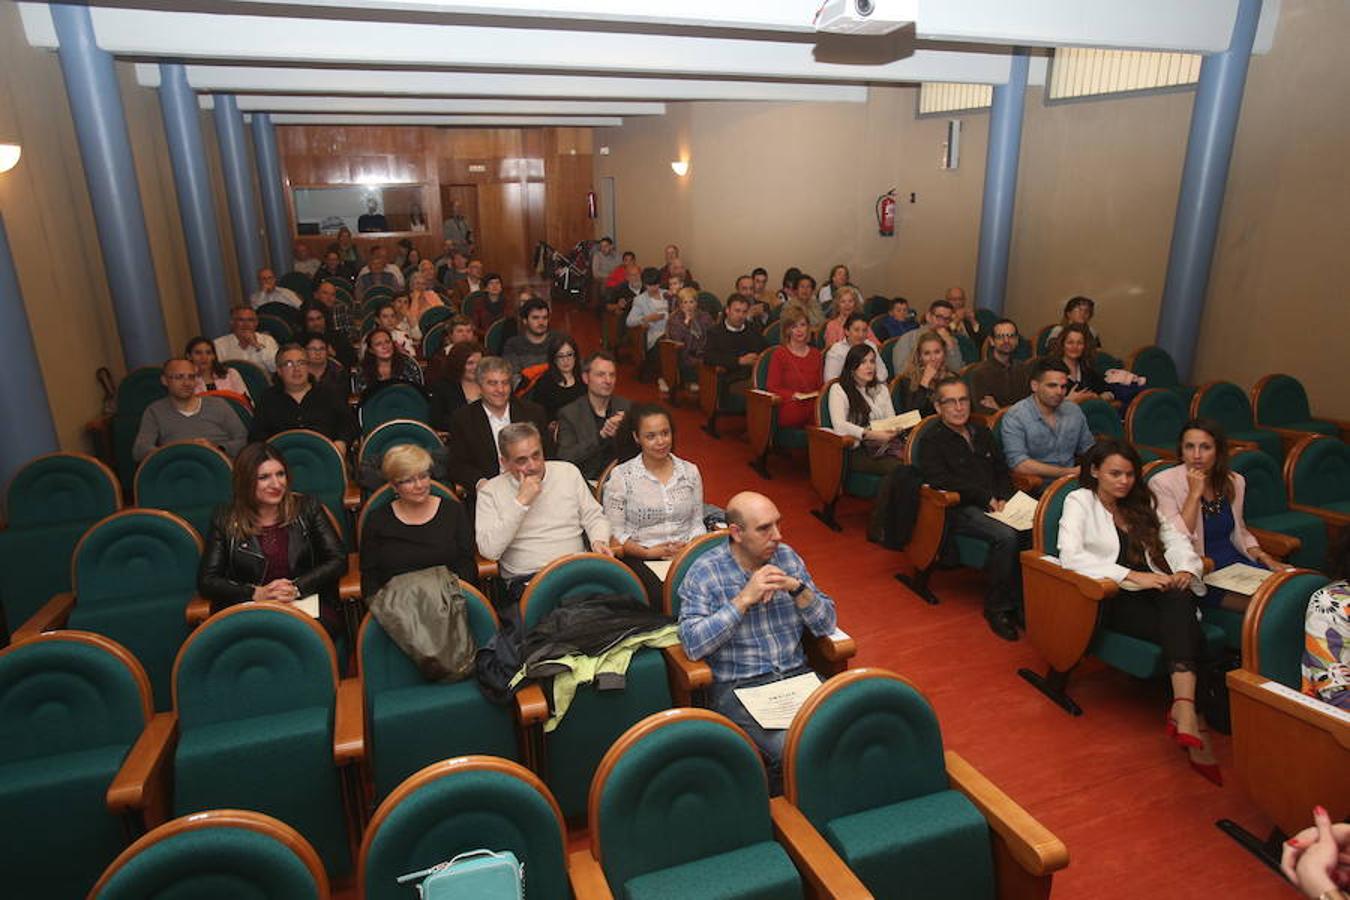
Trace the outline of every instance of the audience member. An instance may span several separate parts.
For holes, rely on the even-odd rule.
[[[168,392],[167,396],[154,401],[145,408],[132,448],[133,459],[139,462],[155,448],[172,442],[192,440],[219,447],[232,459],[246,443],[247,435],[241,419],[227,401],[217,397],[196,394],[198,375],[196,366],[188,359],[175,357],[167,360],[162,366],[161,381]]]
[[[1046,357],[1058,359],[1065,364],[1068,376],[1068,399],[1080,403],[1092,399],[1112,400],[1113,396],[1104,378],[1095,365],[1095,341],[1086,326],[1074,323],[1063,328],[1051,342]]]
[[[1210,558],[1216,570],[1239,562],[1275,570],[1287,568],[1285,564],[1262,549],[1257,540],[1247,529],[1243,515],[1246,482],[1244,476],[1230,470],[1228,441],[1220,425],[1208,419],[1192,419],[1183,426],[1178,441],[1178,457],[1181,463],[1156,474],[1147,483],[1156,500],[1158,516],[1188,537],[1197,556]],[[1205,603],[1244,612],[1251,597],[1209,588],[1204,598]]]
[[[767,284],[769,276],[767,270],[762,267],[756,267],[751,271],[752,287],[752,294],[754,302],[763,304],[767,307],[772,304],[773,293],[768,289]]]
[[[570,462],[545,459],[542,437],[533,422],[521,422],[505,426],[498,437],[500,473],[484,483],[478,493],[475,526],[477,545],[481,555],[498,561],[510,609],[515,607],[530,577],[556,559],[588,550],[611,557],[610,526],[581,473]]]
[[[926,315],[923,327],[905,332],[898,339],[892,351],[892,369],[897,372],[905,369],[912,358],[919,338],[926,333],[936,333],[943,342],[947,359],[947,368],[954,372],[959,372],[965,363],[957,341],[951,330],[951,324],[954,314],[953,306],[944,298],[932,302]]]
[[[795,299],[797,282],[803,273],[797,267],[790,267],[784,272],[780,289],[776,295],[775,311],[780,311],[787,304]]]
[[[677,284],[681,286],[686,285],[698,288],[698,283],[691,272],[687,269],[681,259],[677,258],[669,262],[665,270],[667,274],[662,286],[674,288],[670,286]]]
[[[280,303],[292,308],[298,309],[303,303],[302,299],[290,289],[278,286],[276,275],[272,269],[265,267],[258,271],[257,275],[258,283],[258,290],[251,295],[250,302],[251,308],[257,309],[268,303]]]
[[[337,251],[344,262],[353,265],[353,278],[356,270],[356,265],[359,261],[358,251],[353,241],[352,234],[349,228],[343,226],[337,231],[336,242]]]
[[[1017,641],[1022,605],[1022,582],[1019,553],[1029,542],[1029,536],[985,514],[999,511],[1015,493],[1007,466],[996,448],[990,429],[970,419],[971,401],[969,389],[959,377],[947,376],[935,384],[935,400],[942,427],[930,427],[924,437],[928,444],[919,461],[925,482],[939,490],[957,492],[960,503],[947,511],[947,523],[952,535],[967,535],[987,542],[990,548],[985,569],[990,581],[983,612],[990,628],[1000,639]]]
[[[325,251],[321,265],[315,272],[311,286],[316,289],[328,279],[339,279],[344,283],[348,290],[352,288],[356,272],[355,268],[350,264],[344,261],[336,246],[332,245]]]
[[[345,334],[338,331],[335,327],[329,310],[318,303],[311,303],[302,308],[302,332],[297,342],[303,344],[309,335],[316,335],[323,338],[328,347],[328,352],[335,357],[341,367],[349,368],[357,362],[355,349]]]
[[[301,273],[313,280],[320,267],[320,261],[312,254],[308,245],[302,241],[297,241],[293,246],[293,256],[292,271]]]
[[[470,295],[486,289],[486,285],[484,280],[485,266],[482,260],[474,258],[469,260],[466,264],[462,275],[453,279],[460,301]]]
[[[685,265],[680,255],[679,247],[673,243],[664,247],[664,263],[659,272],[660,284],[667,285],[672,275],[679,275],[687,285],[693,285],[694,277]]]
[[[581,355],[576,341],[566,334],[554,333],[550,338],[548,346],[548,368],[538,380],[528,396],[545,410],[547,420],[552,428],[558,420],[559,410],[585,394],[586,386],[580,377]]]
[[[379,209],[379,200],[374,196],[368,196],[366,202],[367,211],[358,217],[358,231],[362,233],[380,233],[390,231],[386,216]]]
[[[676,307],[672,313],[666,328],[666,338],[682,344],[679,360],[681,377],[693,390],[697,390],[698,367],[703,361],[713,324],[711,316],[699,307],[696,290],[686,287],[680,290],[677,296]],[[730,299],[750,301],[738,293]],[[738,283],[749,280],[743,276]]]
[[[621,255],[620,264],[613,270],[605,281],[604,286],[608,288],[618,287],[627,281],[631,280],[629,273],[630,267],[636,267],[636,255],[631,251],[624,251]],[[638,268],[639,276],[641,270]]]
[[[837,302],[841,289],[845,287],[852,287],[849,268],[843,264],[837,264],[831,268],[828,281],[820,287],[816,298],[823,309],[829,309],[831,303]],[[858,304],[861,308],[861,296],[858,292]],[[853,291],[857,292],[856,286]]]
[[[501,277],[495,273],[489,273],[483,278],[484,287],[483,291],[474,296],[469,314],[478,333],[485,336],[492,323],[508,315],[507,302]]]
[[[750,306],[743,298],[732,297],[728,301],[721,320],[710,329],[703,360],[708,364],[725,370],[719,377],[719,391],[723,396],[744,395],[751,380],[752,368],[758,356],[767,346],[759,326],[746,320]]]
[[[444,305],[441,294],[438,289],[444,290],[445,286],[441,284],[437,272],[436,264],[432,259],[422,258],[419,262],[415,271],[422,275],[426,288],[438,293],[437,298],[442,300],[442,305]]]
[[[609,277],[622,263],[621,255],[615,246],[611,237],[604,235],[592,249],[590,262],[591,268],[591,284],[597,288],[605,284]]]
[[[367,264],[360,272],[355,280],[354,295],[358,302],[363,301],[367,292],[374,287],[383,287],[395,292],[403,290],[404,284],[402,273],[395,267],[388,264],[385,247],[377,245],[371,248]]]
[[[335,285],[321,281],[312,292],[313,304],[322,307],[328,320],[328,327],[342,337],[349,348],[359,336],[358,324],[350,306],[339,299]]]
[[[458,344],[477,342],[477,335],[472,322],[467,316],[457,315],[448,320],[449,340],[443,344],[442,353],[448,353],[451,347]]]
[[[778,395],[781,401],[778,407],[778,426],[784,428],[802,428],[812,420],[814,403],[823,383],[823,360],[820,351],[809,344],[810,326],[806,312],[797,305],[786,307],[781,318],[781,344],[772,353],[769,360],[766,384],[767,390]]]
[[[933,332],[923,332],[915,343],[914,352],[904,370],[899,373],[896,394],[902,411],[916,410],[923,416],[933,415],[936,411],[934,404],[934,386],[943,379],[957,374],[947,367],[945,345],[941,337]]]
[[[408,316],[412,322],[420,326],[421,317],[430,309],[444,307],[445,304],[440,295],[433,289],[434,281],[434,273],[430,275],[421,270],[416,270],[409,276],[408,309]]]
[[[714,675],[708,698],[710,707],[743,728],[760,749],[768,764],[771,792],[779,786],[786,729],[762,729],[736,696],[736,690],[775,682],[810,672],[801,642],[803,629],[818,637],[832,633],[836,626],[835,603],[816,586],[801,557],[781,539],[779,511],[768,497],[746,491],[732,497],[727,506],[728,541],[700,555],[690,566],[680,584],[679,632],[684,650],[692,660],[706,659]]]
[[[345,396],[337,391],[314,385],[305,351],[299,344],[285,344],[277,353],[278,380],[257,402],[249,440],[258,441],[267,440],[276,434],[291,429],[308,429],[323,435],[334,442],[345,458],[347,446],[360,434]]]
[[[196,370],[195,393],[202,393],[208,391],[228,391],[238,395],[244,400],[251,403],[252,399],[246,384],[238,371],[222,364],[217,357],[214,344],[204,337],[198,336],[191,339],[187,344],[185,354]]]
[[[895,297],[890,302],[887,316],[881,320],[878,326],[883,340],[900,337],[909,332],[915,330],[919,327],[912,315],[908,300],[903,297]]]
[[[414,272],[418,271],[422,259],[421,252],[406,238],[399,241],[400,252],[396,264],[404,276],[405,284],[410,284],[409,280]]]
[[[661,289],[661,272],[650,267],[642,271],[643,291],[635,297],[626,317],[625,324],[630,328],[644,328],[644,345],[645,355],[639,370],[641,379],[646,380],[655,369],[656,356],[652,351],[658,341],[664,336],[669,312],[669,305]]]
[[[1282,872],[1307,900],[1350,900],[1347,890],[1350,885],[1350,823],[1333,823],[1327,810],[1319,805],[1313,809],[1313,824],[1286,841],[1283,846],[1280,867]]]
[[[367,339],[367,350],[363,356],[354,381],[355,392],[364,400],[379,389],[393,383],[406,383],[421,386],[424,380],[422,370],[415,359],[398,349],[389,330],[380,325],[372,330]]]
[[[1075,296],[1066,302],[1061,323],[1052,328],[1049,334],[1049,339],[1054,340],[1066,326],[1072,324],[1079,324],[1087,327],[1095,345],[1094,349],[1100,346],[1100,340],[1095,330],[1091,328],[1090,324],[1095,312],[1095,303],[1092,299],[1082,296]]]
[[[477,367],[487,351],[476,340],[451,346],[448,354],[438,357],[434,364],[434,376],[428,386],[431,394],[430,409],[430,421],[434,428],[448,432],[451,427],[451,418],[458,409],[478,400],[482,396],[477,377]]]
[[[332,637],[340,632],[343,620],[337,605],[337,585],[346,568],[346,553],[327,511],[315,498],[292,492],[286,460],[278,450],[266,443],[251,443],[241,451],[234,465],[231,503],[218,508],[212,520],[199,568],[198,591],[211,603],[213,611],[249,601],[293,603],[318,594],[320,621]]]
[[[502,355],[522,377],[526,376],[526,370],[534,369],[533,375],[537,376],[540,370],[549,364],[548,348],[550,340],[556,335],[550,328],[550,310],[547,302],[539,297],[531,295],[519,306],[518,313],[520,328],[517,334],[511,337],[505,342]]]
[[[891,418],[895,415],[889,390],[878,369],[878,353],[873,346],[863,343],[849,347],[838,381],[830,385],[827,400],[833,432],[858,441],[849,451],[849,472],[886,475],[901,464],[904,455],[905,435],[898,430],[874,428],[871,423]],[[887,511],[881,503],[874,504],[869,534],[884,532]]]
[[[586,385],[586,394],[559,409],[557,457],[575,465],[587,479],[594,481],[611,462],[628,460],[637,453],[630,424],[625,427],[625,418],[631,406],[630,400],[614,394],[617,376],[617,367],[613,355],[599,350],[587,359],[582,371],[582,378]]]
[[[825,320],[824,312],[815,295],[816,282],[810,275],[802,274],[797,279],[792,297],[782,311],[786,313],[787,309],[794,308],[801,310],[806,317],[810,328],[814,329],[823,325]]]
[[[1341,710],[1350,711],[1350,534],[1344,534],[1328,555],[1327,575],[1334,580],[1313,592],[1305,611],[1305,629],[1304,650],[1301,661],[1302,692]]]
[[[1127,589],[1102,601],[1102,623],[1115,631],[1159,645],[1170,679],[1173,699],[1165,722],[1167,734],[1189,752],[1192,766],[1205,778],[1221,784],[1221,776],[1205,739],[1202,720],[1195,703],[1198,666],[1206,660],[1208,650],[1199,621],[1196,598],[1204,593],[1202,562],[1185,535],[1154,510],[1154,498],[1142,481],[1140,459],[1132,445],[1107,437],[1091,447],[1084,458],[1078,487],[1065,498],[1058,531],[1059,561],[1066,568],[1092,578],[1107,578]]]
[[[450,215],[442,222],[442,233],[444,240],[451,242],[453,248],[464,253],[472,253],[474,248],[474,237],[471,223],[463,214],[461,201],[456,200],[451,202]]]
[[[362,526],[359,551],[362,596],[368,599],[395,575],[444,565],[462,580],[471,584],[477,584],[477,570],[474,553],[474,535],[467,515],[459,501],[440,497],[432,492],[432,456],[422,447],[404,444],[392,447],[384,453],[381,470],[395,496],[391,502],[368,513]]]
[[[223,362],[236,360],[250,362],[270,373],[274,373],[277,344],[271,336],[258,331],[258,314],[251,306],[241,305],[233,308],[231,314],[231,332],[215,339],[213,343],[217,358]]]
[[[376,308],[375,319],[377,326],[388,334],[399,352],[411,358],[416,358],[416,349],[413,340],[406,330],[406,315],[401,312],[393,299],[379,302]],[[363,359],[367,355],[373,331],[366,337],[366,349],[362,354]]]
[[[648,598],[657,608],[662,592],[662,581],[642,560],[671,559],[691,540],[706,531],[703,521],[703,486],[698,466],[674,455],[674,425],[668,409],[659,405],[646,404],[633,407],[626,423],[631,429],[640,454],[612,469],[604,488],[603,505],[614,538],[623,548],[623,559],[634,571],[647,589]]]
[[[986,412],[994,412],[1002,407],[1009,406],[1028,396],[1030,392],[1029,381],[1025,366],[1015,361],[1013,357],[1020,340],[1017,326],[1011,319],[1003,318],[995,322],[990,331],[990,349],[987,357],[972,370],[970,377],[973,395],[978,399],[980,407]]]
[[[963,334],[970,339],[977,351],[977,358],[966,362],[978,361],[978,353],[987,335],[979,322],[974,305],[968,303],[964,289],[955,285],[947,290],[944,297],[954,310],[951,328],[954,333]]]
[[[867,319],[860,312],[850,313],[841,332],[842,338],[829,346],[823,358],[823,381],[827,382],[839,376],[844,367],[846,355],[856,346],[865,344],[875,351],[877,359],[878,376],[883,382],[889,378],[889,374],[880,358],[880,351]],[[851,288],[846,288],[841,292],[840,305],[848,305]]]
[[[1030,395],[1008,408],[1001,421],[1001,439],[1007,464],[1013,472],[1050,479],[1078,472],[1078,456],[1093,445],[1094,440],[1083,413],[1076,403],[1065,404],[1067,389],[1067,369],[1061,361],[1042,358],[1034,363],[1030,372]]]
[[[500,432],[512,423],[531,423],[541,436],[546,434],[547,422],[543,409],[533,402],[512,396],[511,389],[513,372],[509,364],[499,357],[483,356],[475,369],[480,397],[454,411],[450,416],[448,430],[453,438],[448,442],[449,456],[448,471],[453,482],[469,490],[477,491],[499,472],[500,448],[497,439]]]
[[[848,285],[841,285],[835,293],[830,317],[825,324],[824,333],[824,345],[827,351],[837,342],[844,340],[845,323],[852,315],[863,313],[861,297],[856,289]]]
[[[330,345],[324,335],[310,332],[303,336],[302,344],[310,377],[316,385],[336,392],[339,397],[344,398],[350,392],[350,371],[330,355]]]

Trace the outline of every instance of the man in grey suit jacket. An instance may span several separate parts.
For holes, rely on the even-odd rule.
[[[588,480],[596,480],[610,462],[631,459],[638,451],[626,414],[632,405],[629,400],[614,395],[617,373],[615,358],[606,351],[600,351],[588,357],[581,376],[587,387],[587,393],[560,409],[558,415],[559,427],[557,457],[575,464]]]

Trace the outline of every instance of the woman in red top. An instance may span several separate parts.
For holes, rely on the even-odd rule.
[[[778,426],[785,428],[802,428],[811,421],[814,402],[823,384],[823,357],[819,350],[809,344],[810,326],[805,312],[798,307],[787,307],[781,317],[782,344],[772,352],[768,368],[766,388],[781,398],[778,414]]]

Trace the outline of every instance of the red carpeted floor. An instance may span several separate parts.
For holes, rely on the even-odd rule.
[[[1104,667],[1076,673],[1069,690],[1085,713],[1071,718],[1016,675],[1018,667],[1041,668],[1041,662],[1026,641],[1007,643],[991,635],[981,615],[982,575],[968,571],[942,572],[932,582],[943,603],[930,607],[892,577],[908,565],[903,555],[866,542],[867,502],[845,497],[838,510],[842,533],[831,531],[808,512],[819,504],[808,482],[805,453],[770,458],[771,480],[763,480],[749,466],[742,419],[726,419],[719,441],[701,431],[702,416],[686,401],[675,410],[677,454],[699,465],[708,501],[722,506],[738,490],[756,490],[772,498],[783,514],[783,536],[806,560],[817,582],[836,600],[840,626],[856,639],[859,651],[853,665],[884,667],[905,676],[923,692],[937,711],[946,747],[960,753],[1067,844],[1071,865],[1055,877],[1053,896],[1062,900],[1169,900],[1194,897],[1222,897],[1226,900],[1276,900],[1295,896],[1293,890],[1214,826],[1216,820],[1229,817],[1262,836],[1270,826],[1234,782],[1229,738],[1216,734],[1216,751],[1228,782],[1218,789],[1191,771],[1184,755],[1162,732],[1165,686],[1145,683]],[[586,352],[597,346],[595,318],[575,310],[563,310],[556,327],[572,331]],[[638,384],[632,365],[621,365],[618,393],[635,400],[657,400],[655,386]],[[570,849],[584,847],[585,831],[570,834]]]

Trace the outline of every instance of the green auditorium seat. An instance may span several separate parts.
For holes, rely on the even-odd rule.
[[[698,368],[698,401],[701,412],[707,417],[702,429],[714,438],[721,439],[717,429],[717,418],[724,415],[746,416],[746,400],[743,395],[730,393],[727,389],[726,372],[724,368],[701,362]],[[776,337],[770,340],[769,331],[777,328],[777,323],[772,323],[765,330],[765,339],[771,347],[776,344]]]
[[[1234,767],[1241,785],[1262,815],[1284,835],[1294,835],[1308,825],[1308,810],[1317,804],[1326,807],[1333,821],[1344,821],[1350,814],[1350,779],[1322,774],[1350,771],[1350,724],[1333,707],[1300,693],[1306,607],[1313,593],[1330,582],[1324,574],[1302,569],[1276,573],[1254,594],[1244,622],[1242,667],[1227,673],[1230,702]],[[1221,820],[1217,825],[1253,851],[1264,842],[1230,820]],[[1278,868],[1278,849],[1262,858]]]
[[[834,433],[828,401],[832,381],[823,386],[815,404],[816,425],[807,428],[807,445],[811,485],[822,502],[822,508],[811,513],[833,530],[841,531],[835,515],[836,504],[842,494],[868,499],[877,495],[883,476],[873,473],[851,471],[851,450],[858,445],[857,439]]]
[[[247,810],[209,810],[170,821],[141,837],[108,867],[90,895],[90,900],[259,900],[326,900],[330,897],[329,882],[317,853],[295,829],[272,817]]]
[[[1341,536],[1350,528],[1350,446],[1343,441],[1314,434],[1307,434],[1291,450],[1284,465],[1284,475],[1291,510],[1317,516],[1325,522],[1330,535]]]
[[[326,507],[341,526],[340,530],[348,544],[352,546],[351,519],[350,512],[360,505],[360,492],[357,486],[348,482],[346,466],[342,455],[334,443],[322,434],[308,429],[292,429],[275,434],[267,441],[283,454],[289,473],[289,486],[292,491],[312,495]]]
[[[881,669],[857,669],[832,680],[816,690],[795,717],[787,737],[784,756],[785,802],[824,840],[875,897],[903,897],[918,900],[1048,897],[1054,872],[1067,866],[1068,854],[1063,843],[952,750],[945,753],[937,717],[923,695],[902,677]]]
[[[1350,440],[1350,421],[1316,417],[1311,412],[1306,390],[1297,378],[1284,374],[1270,374],[1259,379],[1251,390],[1251,403],[1254,421],[1257,427],[1272,429],[1281,435],[1287,449],[1308,433],[1319,433]]]
[[[279,315],[260,312],[258,316],[258,331],[272,337],[279,347],[292,341],[295,330],[287,319]]]
[[[302,302],[309,301],[312,296],[312,282],[309,276],[300,271],[292,271],[280,276],[277,284],[290,290],[298,296]]]
[[[230,360],[223,362],[225,366],[238,372],[248,390],[254,404],[259,403],[271,384],[271,377],[266,370],[261,366],[246,360]]]
[[[296,829],[317,851],[330,878],[340,878],[352,869],[347,815],[354,812],[350,772],[360,753],[349,737],[359,731],[359,685],[350,681],[339,690],[336,653],[319,622],[287,604],[251,603],[230,607],[211,617],[184,644],[174,667],[173,694],[178,740],[172,755],[172,795],[175,816],[213,809],[250,809],[276,818]]]
[[[431,359],[441,352],[446,341],[449,337],[449,321],[445,320],[437,323],[428,328],[423,329],[423,337],[421,350],[424,359]]]
[[[632,655],[622,690],[597,690],[592,686],[580,686],[566,714],[554,730],[543,734],[543,759],[540,773],[569,819],[580,818],[586,813],[586,789],[600,760],[612,742],[630,726],[652,712],[672,707],[672,697],[664,655],[658,648],[642,648]],[[595,594],[615,594],[646,602],[646,592],[636,575],[622,562],[593,552],[562,557],[535,574],[520,601],[519,612],[523,635],[528,633],[548,614],[569,599]],[[545,699],[539,687],[533,684],[517,694],[518,702],[527,708]],[[522,711],[522,723],[528,727],[535,724],[535,717]]]
[[[1151,345],[1137,349],[1130,357],[1126,369],[1147,379],[1146,387],[1164,389],[1177,394],[1187,404],[1196,389],[1192,386],[1181,384],[1174,361],[1166,350],[1156,345]]]
[[[433,326],[441,322],[449,320],[455,315],[454,308],[443,305],[429,308],[423,312],[419,318],[418,326],[423,335]]]
[[[161,380],[161,368],[157,366],[145,366],[131,371],[122,379],[117,388],[114,414],[111,419],[111,442],[114,465],[124,491],[130,493],[136,465],[131,451],[145,409],[153,402],[166,396],[167,392]]]
[[[414,895],[409,886],[396,884],[397,877],[445,862],[462,853],[481,850],[512,853],[523,866],[523,895],[526,900],[571,900],[565,848],[566,833],[558,803],[536,775],[514,762],[488,756],[464,756],[435,762],[405,779],[382,803],[367,828],[361,848],[357,882],[363,900],[406,900]]]
[[[700,898],[773,900],[806,897],[804,878],[821,887],[820,896],[842,896],[858,882],[836,865],[831,872],[819,865],[819,848],[777,842],[780,806],[771,808],[766,774],[757,749],[745,733],[720,714],[701,709],[680,709],[650,716],[626,731],[608,751],[590,787],[591,821],[589,847],[572,854],[573,884],[601,884],[603,891],[577,890],[578,896],[611,896],[637,900]]]
[[[445,446],[433,428],[423,421],[410,418],[398,418],[388,420],[372,429],[362,438],[358,459],[358,469],[372,465],[378,470],[385,453],[392,447],[405,444],[417,446],[431,453],[444,452]]]
[[[0,531],[0,611],[4,612],[0,630],[6,636],[25,622],[54,595],[71,589],[71,560],[75,546],[86,529],[121,508],[121,495],[116,475],[104,463],[84,454],[59,452],[40,456],[26,464],[15,474],[6,491],[7,527]]]
[[[1176,448],[1182,428],[1189,417],[1189,411],[1185,400],[1175,391],[1151,387],[1137,394],[1127,409],[1124,426],[1126,437],[1142,454],[1147,451],[1156,458],[1175,459],[1177,453]]]
[[[766,389],[770,359],[777,348],[771,346],[760,354],[753,368],[750,388],[746,393],[747,434],[753,459],[750,464],[763,478],[770,478],[767,459],[772,450],[806,449],[807,441],[805,428],[787,428],[778,426],[778,408],[782,402],[780,397]]]
[[[1254,450],[1245,450],[1230,456],[1230,469],[1246,478],[1246,491],[1244,501],[1244,518],[1250,527],[1271,531],[1297,538],[1302,544],[1287,557],[1291,564],[1311,568],[1320,568],[1324,565],[1328,548],[1326,523],[1318,516],[1290,509],[1288,494],[1279,464],[1267,454]]]
[[[1033,549],[1021,552],[1027,639],[1049,665],[1045,676],[1024,667],[1017,673],[1073,716],[1083,711],[1065,692],[1070,672],[1086,654],[1138,678],[1153,679],[1165,674],[1160,646],[1098,625],[1100,603],[1118,593],[1120,585],[1108,579],[1095,579],[1062,567],[1057,560],[1059,523],[1066,497],[1079,486],[1075,476],[1065,476],[1050,484],[1040,498],[1033,530]],[[1217,656],[1225,642],[1222,628],[1206,622],[1201,627],[1211,652]]]
[[[428,681],[388,635],[373,616],[367,615],[359,632],[358,649],[364,713],[364,755],[376,803],[382,802],[401,781],[434,761],[462,755],[481,754],[516,760],[524,760],[512,708],[487,701],[474,677],[451,683]],[[490,602],[471,585],[460,584],[468,604],[469,622],[477,647],[485,647],[497,633],[500,624]]]
[[[75,548],[72,566],[72,592],[57,594],[14,633],[17,642],[42,632],[63,627],[106,635],[129,649],[144,667],[151,682],[157,710],[170,708],[170,678],[173,660],[189,631],[187,609],[196,598],[197,576],[203,540],[183,518],[166,511],[130,507],[110,516],[89,528]]]
[[[108,638],[83,632],[66,631],[38,636],[0,651],[0,835],[0,872],[4,872],[5,897],[68,900],[85,897],[101,872],[127,845],[127,825],[109,805],[109,789],[129,772],[128,756],[152,717],[152,699],[145,671],[127,650]]]
[[[209,534],[211,520],[216,507],[229,504],[232,498],[232,463],[218,448],[189,441],[168,444],[155,449],[143,459],[137,470],[134,485],[136,502],[141,507],[166,510],[177,514],[190,523],[204,540]]]
[[[701,310],[708,313],[715,321],[723,312],[724,306],[722,301],[714,294],[708,291],[699,291],[696,296],[698,307]]]
[[[424,423],[429,423],[430,407],[425,394],[415,385],[395,383],[377,390],[361,403],[359,411],[363,434],[368,435],[381,425],[395,420],[409,419]]]
[[[498,318],[490,324],[484,336],[484,346],[488,355],[501,356],[507,337],[507,327],[510,321],[505,318]]]
[[[1202,385],[1191,399],[1190,412],[1191,418],[1207,418],[1219,423],[1229,439],[1252,444],[1277,460],[1282,460],[1284,456],[1284,447],[1279,434],[1272,430],[1255,426],[1252,409],[1247,393],[1231,382],[1217,381]]]

